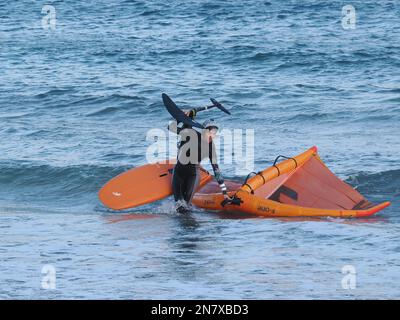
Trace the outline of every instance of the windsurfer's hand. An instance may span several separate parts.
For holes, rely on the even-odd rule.
[[[195,113],[193,109],[189,110],[183,110],[184,114],[189,117],[193,118],[195,117]]]
[[[232,204],[231,203],[233,199],[233,196],[232,198],[230,197],[225,193],[222,195],[224,196],[224,200],[221,203],[221,204],[223,207],[228,204]]]
[[[227,194],[225,194],[223,195],[225,200],[229,200],[229,201],[233,199]]]

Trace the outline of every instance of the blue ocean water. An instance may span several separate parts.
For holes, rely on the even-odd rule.
[[[0,299],[88,299],[95,298],[118,299],[333,299],[400,298],[400,247],[398,243],[400,228],[400,57],[400,5],[398,1],[352,1],[357,17],[354,29],[343,29],[342,22],[344,1],[175,1],[73,1],[0,1],[0,294]],[[103,208],[96,194],[106,181],[123,171],[146,162],[145,154],[149,144],[145,137],[150,128],[165,129],[170,118],[162,105],[161,92],[167,92],[182,106],[207,105],[209,97],[215,97],[233,112],[229,118],[214,110],[209,112],[225,129],[255,129],[255,170],[269,167],[278,154],[294,156],[315,144],[329,168],[375,202],[390,200],[393,205],[372,218],[361,220],[325,219],[244,219],[196,210],[189,217],[175,215],[171,198],[153,204],[119,213]],[[44,289],[41,284],[44,276],[41,272],[44,265],[53,265],[56,271],[56,289]],[[56,15],[55,30],[42,28],[43,5],[53,5]],[[342,268],[347,265],[354,266],[357,281],[354,289],[344,289]],[[220,165],[227,178],[236,177],[234,165]]]

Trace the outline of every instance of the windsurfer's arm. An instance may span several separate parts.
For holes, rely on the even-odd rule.
[[[227,196],[227,188],[224,182],[224,179],[220,170],[218,164],[214,163],[211,162],[211,166],[212,166],[215,178],[217,181],[222,192],[224,196]]]
[[[224,179],[222,174],[217,163],[217,160],[215,146],[213,142],[211,144],[211,148],[209,148],[209,157],[210,161],[214,174],[214,176],[218,183],[225,198],[228,197],[227,192],[227,188],[224,182]]]
[[[179,134],[180,134],[181,131],[186,128],[191,128],[190,126],[184,125],[182,127],[178,127],[177,121],[173,120],[175,121],[171,121],[168,126],[168,130],[174,133]],[[195,109],[194,108],[192,109],[183,111],[185,114],[193,119],[194,119],[197,113]]]

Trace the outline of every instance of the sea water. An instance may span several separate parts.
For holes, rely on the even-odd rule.
[[[400,298],[400,206],[398,201],[400,193],[400,3],[396,1],[352,1],[350,10],[343,1],[159,1],[0,1],[0,299],[9,299],[333,299]],[[332,219],[267,219],[212,213],[196,209],[188,216],[176,215],[172,198],[123,212],[114,212],[102,206],[96,194],[102,185],[117,174],[147,162],[146,153],[151,143],[146,137],[150,129],[165,130],[170,117],[162,105],[161,92],[167,92],[183,109],[207,104],[213,96],[232,112],[232,117],[215,110],[198,115],[199,122],[213,116],[223,129],[254,130],[254,171],[269,167],[278,155],[293,156],[314,145],[330,169],[352,185],[373,202],[392,201],[392,205],[372,218],[356,220]],[[236,173],[237,163],[220,162],[224,177],[243,180],[245,175]]]

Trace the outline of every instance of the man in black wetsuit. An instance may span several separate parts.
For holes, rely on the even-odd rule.
[[[195,190],[198,184],[199,176],[199,165],[202,160],[208,157],[214,172],[214,175],[220,187],[225,199],[230,199],[228,195],[226,186],[217,162],[217,158],[213,138],[217,135],[218,127],[214,121],[211,119],[204,122],[202,133],[200,133],[189,126],[183,125],[180,129],[174,121],[168,127],[169,130],[180,135],[180,142],[178,148],[178,159],[174,169],[172,182],[173,186],[174,199],[175,199],[177,212],[184,213],[189,211],[189,206]],[[194,119],[195,114],[195,110],[191,110],[184,113]]]

